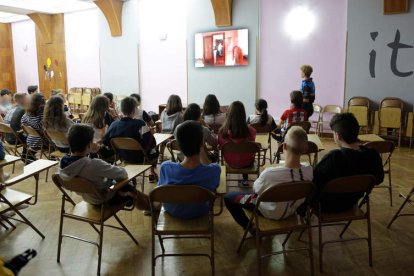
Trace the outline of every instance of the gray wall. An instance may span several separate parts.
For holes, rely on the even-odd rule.
[[[348,0],[348,36],[347,57],[346,84],[345,105],[351,96],[365,96],[369,98],[374,102],[378,104],[384,97],[398,97],[405,101],[408,109],[414,102],[414,73],[406,77],[397,76],[392,72],[390,62],[391,61],[392,49],[386,44],[393,43],[398,29],[400,32],[400,43],[414,46],[414,6],[411,2],[411,7],[410,12],[406,14],[388,15],[383,15],[383,1],[373,0]],[[407,48],[403,49],[399,49],[397,59],[397,68],[399,71],[406,72],[414,71],[414,48]],[[370,55],[373,48],[376,52],[375,78],[371,77],[369,66]],[[379,32],[374,42],[371,36],[371,32]]]
[[[254,104],[256,93],[256,41],[258,34],[258,11],[259,5],[258,0],[235,0],[233,6],[233,26],[228,28],[217,28],[215,25],[213,9],[210,1],[188,0],[187,5],[187,27],[188,67],[188,103],[196,102],[194,103],[202,104],[206,95],[213,92],[218,98],[222,105],[229,104],[233,101],[238,100],[242,101],[245,105],[248,114],[254,112]],[[232,29],[238,28],[248,28],[249,32],[249,66],[229,67],[201,68],[195,68],[194,61],[194,37],[195,33],[209,31]]]

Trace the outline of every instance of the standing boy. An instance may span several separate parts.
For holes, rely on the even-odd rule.
[[[302,79],[300,91],[301,90],[303,94],[303,107],[307,112],[308,118],[312,116],[313,112],[313,103],[315,99],[315,85],[311,76],[313,69],[311,65],[306,65],[306,64],[301,66],[301,75]]]

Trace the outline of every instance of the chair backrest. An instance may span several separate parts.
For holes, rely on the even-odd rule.
[[[80,193],[84,193],[93,194],[100,196],[102,196],[101,195],[96,188],[96,186],[91,182],[83,178],[79,177],[75,177],[70,180],[65,181],[60,177],[58,173],[54,173],[56,174],[53,174],[52,179],[55,185],[61,190],[63,188],[69,191]]]
[[[332,113],[337,114],[342,112],[342,108],[340,106],[336,105],[327,105],[323,107],[322,112],[323,113]]]
[[[338,194],[355,193],[365,192],[369,193],[376,183],[376,178],[372,175],[353,175],[355,176],[350,176],[337,178],[332,180],[326,184],[322,191],[322,193],[334,194]]]
[[[310,181],[299,181],[297,182],[288,182],[277,184],[278,185],[273,185],[263,191],[259,196],[256,204],[259,204],[261,202],[284,202],[297,200],[308,197],[314,192],[315,188],[314,184]]]
[[[259,123],[254,123],[256,124],[250,124],[250,126],[254,128],[256,131],[256,133],[270,133],[272,129],[271,130],[271,126],[272,125],[268,124],[263,125]]]
[[[33,128],[30,126],[22,124],[23,125],[21,125],[24,132],[28,135],[30,135],[36,137],[41,137],[41,136],[38,131]]]
[[[110,142],[112,147],[115,151],[120,150],[126,150],[139,151],[143,151],[144,153],[144,150],[141,144],[136,140],[132,138],[124,137],[118,137],[116,138],[112,138]]]
[[[246,141],[242,142],[237,142],[239,143],[232,142],[228,142],[222,145],[220,150],[224,153],[245,153],[243,154],[252,153],[260,153],[261,147],[259,143],[249,141]]]
[[[318,160],[318,155],[319,149],[317,145],[313,142],[312,141],[308,141],[308,146],[306,151],[301,154],[304,155],[308,155],[309,161],[309,163],[313,166],[315,166]],[[281,157],[282,152],[283,154],[283,143],[279,145],[279,146],[276,153],[276,162],[277,164],[280,163]],[[313,160],[312,157],[312,153],[313,155]]]
[[[390,153],[390,154],[394,151],[395,147],[395,146],[394,142],[390,141],[372,141],[374,142],[369,142],[364,144],[365,147],[376,150],[377,152],[381,154],[384,153]]]
[[[302,122],[293,122],[288,128],[285,132],[285,134],[287,133],[289,129],[293,126],[299,126],[303,128],[306,132],[307,133],[309,133],[309,131],[311,127],[311,123],[308,121],[304,121]]]
[[[6,123],[0,122],[0,133],[7,134],[15,134],[14,130],[7,124]]]
[[[322,111],[322,106],[321,106],[317,104],[313,103],[314,114],[315,113],[321,113]]]
[[[216,134],[218,134],[219,131],[222,126],[221,124],[209,124],[209,128]]]
[[[66,133],[60,132],[55,130],[47,129],[49,130],[45,130],[46,135],[53,141],[51,142],[59,142],[63,144],[68,144],[68,139],[66,135]]]
[[[369,110],[370,106],[370,101],[367,97],[355,96],[357,97],[352,97],[348,102],[348,108],[352,106],[363,106],[368,108]]]
[[[174,151],[181,151],[181,150],[177,141],[178,140],[174,140],[176,139],[169,141],[166,146],[167,146],[168,151],[169,151],[173,162],[176,162],[177,160],[177,158],[175,156]]]
[[[404,105],[402,100],[398,98],[393,98],[389,97],[383,99],[380,104],[379,113],[378,111],[379,126],[382,128],[399,128],[402,126],[403,120],[402,121],[403,113],[403,109]]]
[[[165,185],[159,186],[152,190],[149,195],[150,203],[155,202],[171,204],[188,204],[203,203],[208,201],[212,203],[215,198],[215,194],[209,190],[196,185],[185,185]]]

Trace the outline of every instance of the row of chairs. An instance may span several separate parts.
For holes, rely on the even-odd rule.
[[[90,105],[92,98],[96,96],[97,95],[101,94],[101,89],[99,88],[71,88],[68,93],[67,99],[70,106],[72,110],[77,111],[86,111]]]

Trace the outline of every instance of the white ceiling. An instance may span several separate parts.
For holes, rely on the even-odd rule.
[[[53,14],[70,12],[88,9],[96,7],[92,2],[92,0],[0,0],[0,23],[7,23],[19,21],[28,19],[27,14],[38,12],[41,13]]]

